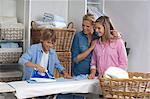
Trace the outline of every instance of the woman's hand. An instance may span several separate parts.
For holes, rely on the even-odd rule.
[[[94,40],[93,42],[92,40],[91,47],[89,47],[93,50],[95,48],[97,41],[98,40]]]
[[[95,77],[95,75],[96,74],[92,73],[88,76],[88,79],[94,79]]]
[[[90,75],[89,74],[88,79],[94,79],[95,77],[96,71],[96,67],[92,67],[94,68],[89,71],[91,72]]]

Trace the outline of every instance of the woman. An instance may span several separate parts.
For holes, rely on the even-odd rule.
[[[94,26],[95,20],[95,16],[91,14],[87,14],[83,16],[82,27],[83,30],[82,31],[75,34],[73,41],[71,50],[72,56],[72,68],[73,76],[78,76],[82,75],[82,76],[90,73],[90,63],[92,50],[93,50],[96,44],[97,43],[93,40],[97,38],[97,35],[95,31],[94,33]],[[63,95],[58,95],[57,99],[84,99],[84,97],[83,96],[79,96],[70,94],[67,94]]]
[[[94,15],[90,14],[88,14],[83,17],[82,25],[82,29],[84,29],[80,32],[76,33],[73,40],[71,52],[72,54],[72,61],[73,67],[72,65],[73,75],[76,76],[81,75],[81,74],[85,75],[90,73],[90,62],[92,54],[92,50],[93,50],[96,44],[96,41],[93,40],[97,39],[97,33],[95,32],[94,31],[95,18]]]
[[[96,21],[95,25],[95,29],[98,34],[99,38],[97,41],[96,45],[94,49],[91,61],[91,72],[89,76],[89,79],[94,79],[95,77],[96,71],[98,71],[99,75],[103,75],[106,70],[110,67],[113,66],[118,67],[123,69],[127,69],[128,63],[127,55],[126,52],[124,42],[121,38],[113,38],[111,37],[113,28],[111,23],[109,17],[105,16],[100,16]]]

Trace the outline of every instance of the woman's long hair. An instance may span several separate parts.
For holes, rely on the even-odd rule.
[[[109,17],[107,16],[103,16],[99,17],[96,21],[96,23],[98,23],[102,25],[103,25],[104,29],[104,33],[105,33],[101,38],[102,42],[106,42],[110,40],[111,36],[111,30],[114,30],[114,28],[111,22]]]

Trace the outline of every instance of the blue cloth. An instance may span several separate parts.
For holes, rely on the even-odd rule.
[[[74,76],[73,79],[77,80],[88,79],[88,74],[85,75],[81,74],[80,75]]]
[[[18,48],[19,47],[18,43],[0,43],[0,47],[3,48]]]
[[[23,65],[23,72],[24,70],[23,80],[29,80],[33,71],[34,71],[34,69],[30,67],[26,66],[25,67],[25,63],[29,62],[29,61],[33,63],[34,64],[40,64],[40,63],[42,56],[43,52],[42,48],[42,44],[40,42],[39,44],[35,44],[33,45],[29,48],[28,48],[27,52],[23,54],[19,60],[19,61],[18,63],[22,65]],[[49,49],[48,63],[47,70],[49,70],[49,71],[53,76],[54,70],[55,67],[59,72],[59,73],[63,73],[62,72],[65,68],[63,67],[58,59],[57,55],[54,49]]]
[[[90,72],[90,64],[91,60],[92,52],[84,59],[82,61],[78,62],[77,61],[77,56],[87,50],[90,46],[90,44],[88,44],[88,39],[86,35],[83,31],[76,33],[74,37],[71,50],[72,56],[72,63],[73,75],[78,76],[76,75],[85,74],[89,74]],[[98,38],[98,36],[96,32],[94,32],[92,38],[92,40],[94,40]]]
[[[75,77],[74,75],[72,79],[67,79],[62,77],[55,79],[59,82],[68,81],[72,81],[79,80],[88,79],[88,74],[85,75],[81,74],[76,76]]]

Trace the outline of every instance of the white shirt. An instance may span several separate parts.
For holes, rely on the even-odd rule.
[[[41,60],[40,65],[46,68],[47,69],[48,60],[49,52],[47,53],[46,54],[43,50],[43,54]]]
[[[50,52],[46,53],[43,51],[43,53],[40,64],[43,68],[44,66],[46,70],[47,69],[48,59],[49,53]],[[39,72],[40,75],[45,76],[45,73],[41,73]]]

